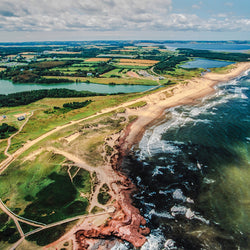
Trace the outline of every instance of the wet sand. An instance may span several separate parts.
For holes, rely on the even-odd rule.
[[[138,119],[130,126],[129,133],[127,133],[126,141],[123,146],[123,150],[128,151],[134,144],[140,140],[146,128],[152,124],[153,122],[161,117],[166,109],[175,106],[187,104],[194,102],[197,99],[201,98],[214,92],[215,91],[214,86],[219,83],[225,82],[235,78],[249,69],[250,69],[250,62],[246,62],[242,63],[237,63],[234,68],[229,70],[229,72],[224,74],[216,73],[208,73],[201,77],[189,80],[185,83],[181,83],[172,87],[165,89],[153,94],[144,97],[137,101],[146,101],[147,105],[144,107],[135,111],[130,111],[132,115],[137,115]]]

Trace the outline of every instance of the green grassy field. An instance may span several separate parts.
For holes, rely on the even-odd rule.
[[[35,109],[34,114],[24,128],[22,132],[15,136],[12,140],[12,144],[9,150],[10,154],[11,153],[15,152],[22,144],[39,136],[49,131],[57,126],[65,124],[73,120],[78,120],[87,117],[96,113],[100,111],[105,108],[116,106],[126,101],[132,100],[143,95],[138,93],[133,93],[129,94],[106,96],[102,96],[79,98],[46,98],[30,104],[29,105],[9,108],[1,108],[0,112],[4,113],[8,116],[14,114],[18,114],[25,112],[30,112]],[[53,111],[53,107],[62,107],[64,103],[73,102],[80,102],[88,100],[90,98],[93,102],[86,107],[69,111],[70,112],[63,113],[59,110]],[[55,113],[46,113],[43,111],[51,111]]]
[[[171,80],[175,81],[186,80],[190,79],[194,77],[200,77],[202,72],[204,72],[204,69],[195,69],[189,70],[178,67],[174,69],[176,70],[170,71],[168,71],[166,77]]]
[[[123,69],[147,69],[151,67],[152,66],[148,67],[150,66],[141,66],[129,65],[125,65],[113,64],[116,68]]]
[[[116,69],[112,70],[102,75],[102,77],[110,78],[111,77],[114,75],[121,77],[123,76],[123,72],[122,74],[123,69]]]
[[[210,69],[211,71],[211,72],[215,73],[224,74],[228,72],[232,69],[234,68],[234,64],[230,64],[232,65],[229,65],[225,67],[218,68],[214,68]]]
[[[88,200],[80,196],[80,192],[90,193],[91,187],[91,177],[87,171],[79,171],[76,178],[73,183],[71,182],[67,172],[67,167],[61,166],[66,159],[62,156],[45,150],[36,155],[13,162],[4,173],[4,175],[0,175],[1,185],[0,190],[0,194],[3,201],[7,202],[7,206],[12,210],[23,216],[23,217],[46,223],[49,223],[77,215],[87,213]]]

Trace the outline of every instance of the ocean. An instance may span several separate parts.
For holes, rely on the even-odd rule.
[[[250,71],[233,80],[217,85],[215,93],[196,101],[194,104],[174,107],[166,110],[163,119],[157,124],[147,130],[139,143],[123,161],[123,170],[133,181],[138,186],[138,191],[134,196],[134,205],[140,209],[141,213],[146,219],[151,232],[141,250],[176,249],[244,249],[249,249],[250,217],[250,98]],[[113,249],[134,249],[128,243],[116,245]]]

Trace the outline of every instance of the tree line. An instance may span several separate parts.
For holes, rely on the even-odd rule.
[[[249,54],[243,53],[224,52],[218,52],[206,50],[198,50],[190,49],[180,48],[178,49],[179,53],[180,53],[187,57],[199,57],[209,59],[225,60],[230,61],[236,62],[249,61]]]
[[[9,137],[10,135],[11,134],[17,131],[17,129],[13,126],[9,125],[5,123],[2,123],[2,125],[0,125],[0,139],[4,139]]]
[[[86,106],[92,102],[92,100],[87,100],[83,102],[75,102],[65,103],[63,104],[63,108],[76,109],[78,109]]]
[[[65,89],[46,89],[44,90],[35,90],[16,93],[5,95],[0,95],[0,107],[11,107],[30,104],[31,103],[37,101],[46,97],[49,98],[58,98],[77,97],[84,97],[101,95],[103,96],[106,94],[100,94],[93,92],[85,91],[81,91],[81,92],[73,90]]]

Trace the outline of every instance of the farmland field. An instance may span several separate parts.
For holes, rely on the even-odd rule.
[[[109,58],[88,58],[90,59],[86,59],[85,62],[106,62],[110,60]]]
[[[134,59],[120,59],[119,65],[136,66],[152,66],[159,62],[159,61],[154,60],[150,60]]]

